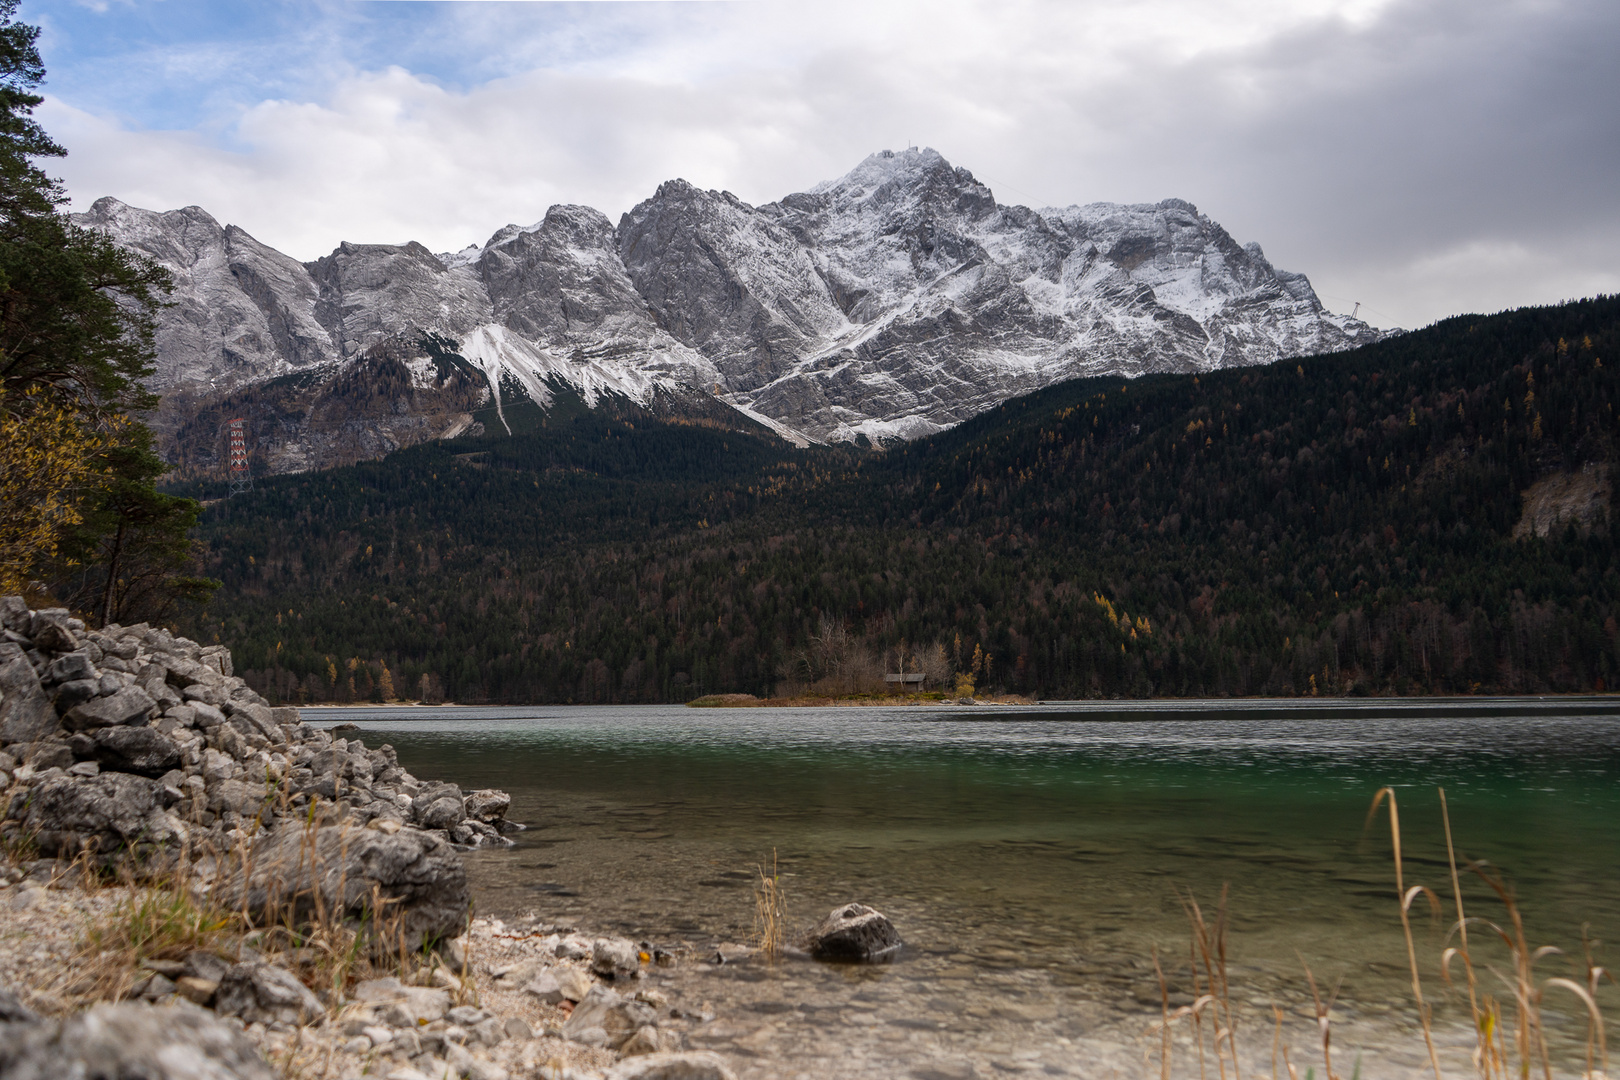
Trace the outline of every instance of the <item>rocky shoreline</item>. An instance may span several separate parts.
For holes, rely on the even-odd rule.
[[[0,597],[0,888],[0,1073],[8,1077],[131,1076],[163,1080],[291,1075],[488,1080],[528,1077],[627,1080],[720,1080],[733,1074],[714,1053],[684,1050],[686,1033],[714,1013],[673,1000],[658,975],[684,957],[623,938],[586,936],[539,920],[469,919],[471,900],[459,850],[506,843],[508,796],[412,777],[386,745],[374,749],[304,725],[296,709],[272,707],[233,674],[230,653],[145,625],[90,630],[63,609],[32,610],[18,597]]]

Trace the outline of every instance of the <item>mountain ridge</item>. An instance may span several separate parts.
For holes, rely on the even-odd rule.
[[[448,396],[423,339],[450,341],[499,413],[504,386],[545,406],[551,381],[635,401],[686,399],[712,417],[714,400],[737,411],[738,425],[762,423],[798,443],[910,439],[942,430],[1018,394],[1082,375],[1212,370],[1352,347],[1385,335],[1364,322],[1325,311],[1304,275],[1274,269],[1257,244],[1243,245],[1185,200],[1036,209],[998,204],[991,189],[929,148],[872,154],[844,176],[760,206],[676,178],[613,222],[589,206],[557,205],[532,226],[505,225],[482,244],[438,255],[414,241],[396,245],[341,242],[329,255],[301,264],[197,207],[158,213],[103,198],[77,220],[166,265],[176,277],[176,305],[162,316],[155,387],[167,400],[155,423],[169,458],[189,468],[217,468],[222,450],[186,421],[229,393],[247,412],[260,471],[294,471],[336,462],[297,414],[332,410],[320,390],[383,349],[411,371],[410,393],[396,396],[394,414],[375,417],[373,443],[383,451],[474,426],[462,386]],[[299,404],[276,394],[276,380],[303,371],[321,384]]]
[[[205,571],[225,584],[188,634],[231,641],[251,686],[282,701],[350,700],[331,667],[386,666],[399,686],[428,676],[459,702],[679,702],[699,692],[773,693],[843,629],[878,657],[939,642],[965,671],[979,649],[997,662],[979,684],[1045,697],[1602,692],[1620,683],[1620,576],[1613,508],[1620,297],[1451,319],[1347,354],[1225,372],[1074,379],[1009,401],[943,433],[880,450],[785,446],[774,440],[625,410],[612,416],[562,389],[547,422],[509,437],[431,443],[344,469],[269,479],[249,495],[212,501],[200,525]],[[220,482],[187,493],[223,494]]]

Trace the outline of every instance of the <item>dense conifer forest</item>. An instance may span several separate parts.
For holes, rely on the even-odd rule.
[[[566,399],[514,435],[426,444],[365,465],[259,481],[256,491],[225,501],[203,486],[205,571],[225,584],[185,630],[202,640],[228,642],[255,687],[281,701],[445,699],[467,702],[652,702],[716,692],[761,693],[826,677],[851,648],[894,662],[930,653],[989,688],[1055,699],[1131,696],[1528,693],[1604,690],[1620,677],[1616,632],[1620,595],[1610,511],[1620,359],[1620,297],[1454,319],[1351,352],[1200,375],[1081,379],[1021,398],[931,439],[886,448],[793,448],[767,434],[661,417],[627,406],[593,411]]]

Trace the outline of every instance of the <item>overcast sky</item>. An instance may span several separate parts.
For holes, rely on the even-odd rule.
[[[765,203],[846,172],[873,150],[930,145],[989,184],[1000,201],[1035,206],[1187,198],[1244,242],[1259,241],[1275,265],[1308,274],[1327,306],[1388,326],[1419,326],[1445,316],[1620,290],[1620,3],[1610,0],[1112,0],[1077,2],[557,3],[402,0],[24,0],[19,18],[42,25],[48,100],[39,117],[71,154],[55,166],[80,209],[107,193],[152,210],[195,204],[304,260],[345,241],[422,242],[435,250],[458,249],[508,223],[533,223],[555,202],[589,203],[615,218],[673,176]]]

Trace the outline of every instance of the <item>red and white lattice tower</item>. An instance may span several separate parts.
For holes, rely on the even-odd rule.
[[[252,480],[245,437],[244,419],[236,418],[227,422],[229,445],[229,495],[233,496],[238,493],[252,490]]]

